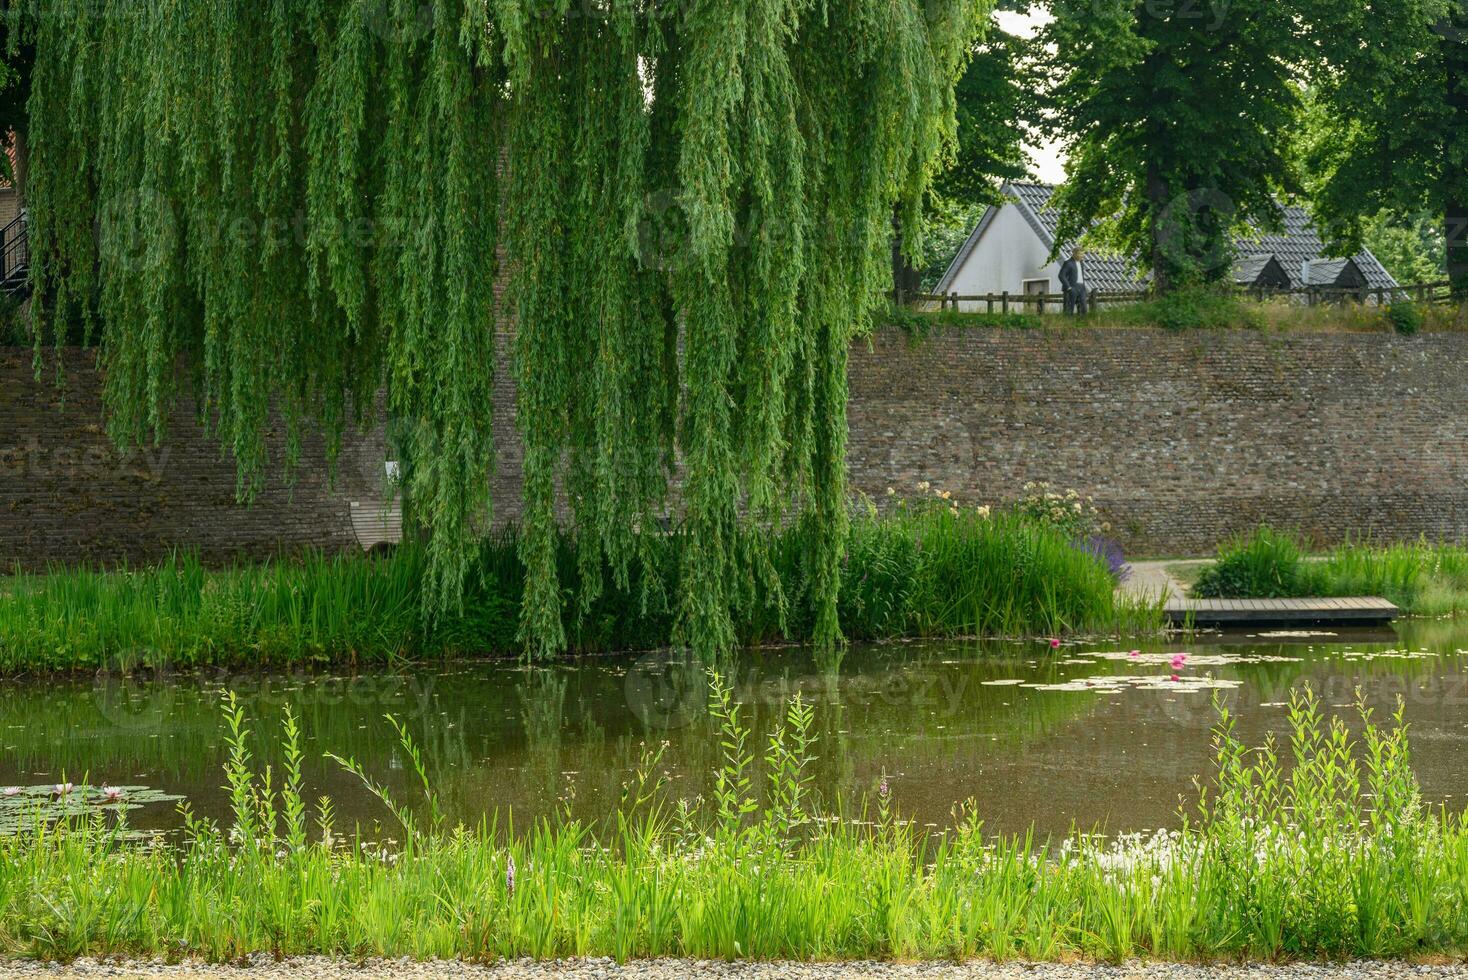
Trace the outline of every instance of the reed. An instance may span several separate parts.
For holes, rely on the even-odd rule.
[[[1318,559],[1308,558],[1298,537],[1263,526],[1250,535],[1237,538],[1220,548],[1218,561],[1201,575],[1191,592],[1200,597],[1249,598],[1378,596],[1389,599],[1411,615],[1446,616],[1468,611],[1468,549],[1455,544],[1433,544],[1426,540],[1378,545],[1365,540],[1342,544]]]
[[[278,666],[320,663],[375,663],[468,655],[516,655],[523,573],[513,532],[505,532],[483,545],[460,609],[429,619],[420,591],[426,560],[422,549],[408,545],[386,558],[318,555],[210,571],[191,555],[178,555],[154,567],[105,571],[69,568],[0,578],[0,673],[144,666]],[[1105,562],[1051,526],[1016,515],[942,504],[899,509],[885,517],[868,508],[854,513],[839,610],[846,637],[859,640],[976,634],[1043,635],[1073,632],[1136,632],[1160,629],[1159,609],[1115,595],[1115,582]],[[675,632],[669,597],[677,594],[681,531],[649,537],[623,582],[608,567],[599,570],[604,585],[593,601],[562,611],[573,652],[641,650],[668,646]],[[746,551],[767,557],[782,587],[776,591],[752,570],[737,612],[737,631],[747,644],[806,641],[812,633],[806,557],[812,553],[811,531],[800,523],[770,533],[750,529]],[[577,586],[584,571],[571,538],[563,538],[558,549],[561,581]],[[593,591],[573,586],[567,595],[588,596]]]
[[[490,814],[476,827],[445,827],[422,767],[414,800],[383,800],[402,823],[396,845],[336,827],[329,799],[312,805],[301,797],[299,733],[286,723],[283,773],[258,769],[249,721],[229,702],[230,758],[225,775],[235,804],[229,827],[193,817],[177,845],[143,846],[130,842],[118,817],[36,819],[0,843],[0,954],[61,960],[83,955],[194,957],[218,963],[254,953],[490,960],[584,956],[811,960],[969,958],[1060,960],[1394,957],[1460,953],[1468,939],[1468,835],[1459,815],[1431,811],[1420,800],[1401,714],[1382,725],[1362,708],[1356,737],[1306,689],[1293,696],[1289,745],[1244,746],[1224,710],[1215,735],[1215,767],[1197,807],[1181,815],[1177,829],[1148,836],[991,837],[971,804],[943,831],[920,830],[891,811],[884,780],[856,818],[824,811],[805,778],[805,764],[820,750],[810,708],[797,698],[763,739],[750,730],[724,684],[715,679],[711,700],[723,753],[707,800],[678,800],[659,778],[655,752],[628,776],[620,809],[593,827],[556,818],[522,828]],[[414,766],[419,754],[405,737],[402,758]],[[374,788],[370,772],[341,760]]]

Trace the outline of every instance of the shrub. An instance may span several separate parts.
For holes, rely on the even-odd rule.
[[[1101,322],[1112,321],[1127,325],[1155,326],[1174,331],[1239,328],[1260,329],[1264,324],[1257,303],[1251,303],[1230,290],[1201,285],[1184,287],[1141,303],[1108,310],[1099,318]]]
[[[1084,497],[1074,489],[1060,491],[1045,481],[1026,483],[1021,497],[1015,505],[1016,512],[1029,519],[1056,528],[1075,542],[1087,541],[1111,529],[1103,520],[1091,497]]]
[[[1203,598],[1293,598],[1311,594],[1312,585],[1303,560],[1301,544],[1292,535],[1261,526],[1252,535],[1236,537],[1220,548],[1217,562],[1203,573],[1191,590],[1193,595]]]
[[[1389,322],[1397,333],[1406,336],[1416,335],[1421,330],[1424,324],[1424,317],[1417,305],[1409,300],[1392,302],[1386,309],[1386,316]]]

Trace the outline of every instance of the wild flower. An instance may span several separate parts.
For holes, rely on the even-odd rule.
[[[512,854],[507,854],[506,865],[506,877],[505,875],[507,897],[513,897],[515,889],[516,877],[516,865]]]

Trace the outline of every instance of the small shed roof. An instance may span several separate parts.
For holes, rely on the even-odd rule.
[[[1304,207],[1292,204],[1281,207],[1281,230],[1277,233],[1242,236],[1235,240],[1237,255],[1235,270],[1236,282],[1243,263],[1257,263],[1261,274],[1271,258],[1277,261],[1292,286],[1311,285],[1300,282],[1305,263],[1352,262],[1361,274],[1368,288],[1392,288],[1399,284],[1368,250],[1348,259],[1322,260],[1325,248]],[[1054,249],[1060,214],[1049,205],[1056,189],[1055,185],[1017,181],[1004,183],[1000,193],[1018,205],[1022,215],[1048,249]],[[1106,292],[1121,292],[1145,289],[1150,275],[1138,273],[1134,257],[1092,253],[1086,260],[1086,279],[1091,288]],[[947,293],[999,208],[991,206],[960,248],[936,289],[940,293]]]

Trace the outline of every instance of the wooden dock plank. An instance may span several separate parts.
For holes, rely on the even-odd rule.
[[[1276,624],[1348,624],[1387,623],[1399,616],[1399,609],[1387,600],[1377,597],[1335,597],[1312,599],[1226,599],[1210,600],[1175,599],[1165,606],[1165,615],[1176,624],[1190,620],[1201,626],[1246,626]]]

